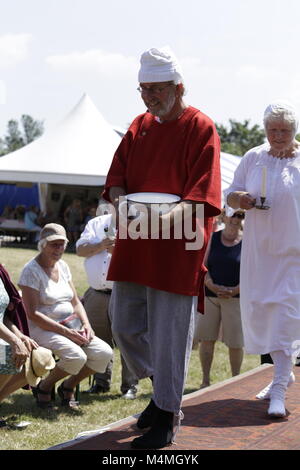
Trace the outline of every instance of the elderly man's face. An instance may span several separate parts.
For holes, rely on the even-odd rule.
[[[162,118],[167,115],[171,112],[176,102],[176,85],[172,82],[161,82],[157,83],[141,83],[139,88],[141,93],[142,98],[146,106],[150,113],[158,117]]]

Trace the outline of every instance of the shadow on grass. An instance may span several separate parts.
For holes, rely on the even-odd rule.
[[[34,397],[29,393],[27,394],[14,394],[9,397],[9,402],[5,401],[1,403],[0,408],[0,415],[3,417],[13,414],[21,416],[23,415],[37,419],[45,420],[49,421],[53,421],[57,420],[59,416],[63,414],[71,416],[78,416],[83,414],[83,410],[79,409],[74,409],[67,407],[57,406],[60,402],[54,402],[54,407],[49,409],[45,409],[39,408],[36,404]]]
[[[112,401],[121,400],[124,404],[137,403],[139,399],[151,399],[151,393],[139,393],[136,400],[126,400],[122,398],[122,394],[105,393],[100,395],[81,392],[79,399],[79,408],[73,408],[65,406],[61,406],[60,399],[56,393],[56,399],[53,403],[53,408],[47,409],[43,409],[38,407],[34,398],[30,391],[26,393],[16,393],[10,396],[8,401],[3,401],[0,405],[0,417],[4,418],[12,415],[25,416],[27,420],[31,418],[56,422],[62,415],[75,416],[82,416],[85,412],[85,407],[88,407],[93,404],[107,403]]]

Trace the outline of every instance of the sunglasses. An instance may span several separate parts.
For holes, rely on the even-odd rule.
[[[241,213],[236,213],[232,215],[231,218],[236,218],[243,219],[245,218],[245,214]]]

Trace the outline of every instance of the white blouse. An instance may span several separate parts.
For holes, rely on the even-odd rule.
[[[247,191],[260,203],[263,167],[266,167],[266,204],[270,206],[270,210],[261,210],[254,208],[246,212],[241,259],[240,284],[240,296],[242,320],[246,351],[251,354],[264,354],[277,350],[283,350],[288,354],[294,354],[300,345],[300,151],[292,158],[284,159],[276,158],[268,153],[269,145],[265,144],[249,151],[241,160],[240,164],[236,170],[233,183],[225,192],[225,198],[232,191]]]
[[[37,310],[48,316],[55,321],[60,321],[73,313],[73,307],[71,303],[73,296],[73,292],[69,283],[72,278],[68,265],[62,260],[57,261],[59,277],[57,282],[53,281],[46,273],[36,260],[32,258],[24,267],[21,273],[20,278],[18,283],[21,287],[26,286],[33,288],[39,292],[39,298],[40,302],[38,306]]]

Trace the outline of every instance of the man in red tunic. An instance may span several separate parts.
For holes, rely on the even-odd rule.
[[[212,218],[220,213],[220,153],[219,138],[213,122],[199,110],[185,104],[183,100],[184,89],[182,71],[172,51],[167,47],[160,49],[152,48],[142,54],[139,75],[139,90],[148,111],[134,120],[116,152],[107,178],[103,197],[118,207],[120,197],[130,193],[145,192],[171,193],[180,196],[181,202],[167,214],[160,215],[160,220],[171,223],[170,237],[164,237],[160,231],[159,236],[143,238],[119,237],[111,263],[108,278],[115,281],[112,295],[110,312],[114,337],[129,367],[141,379],[149,376],[153,383],[153,398],[136,423],[139,429],[150,428],[146,433],[132,441],[132,448],[161,448],[172,442],[175,421],[180,415],[180,408],[193,337],[193,317],[197,304],[197,295],[201,306],[203,301],[204,252],[212,229]],[[182,214],[182,227],[189,216],[196,238],[200,230],[203,237],[202,243],[188,244],[190,236],[182,229],[183,236],[174,235],[178,213]],[[204,215],[199,221],[199,207],[204,208]]]

